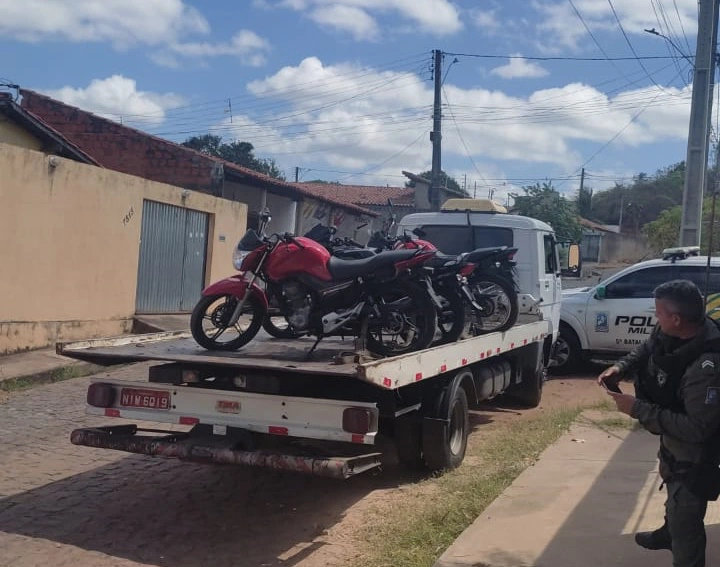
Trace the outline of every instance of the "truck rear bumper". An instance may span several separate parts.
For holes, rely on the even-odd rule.
[[[380,466],[381,462],[381,453],[370,453],[362,455],[330,457],[320,457],[308,455],[286,454],[280,452],[264,450],[258,451],[247,451],[234,448],[238,441],[215,436],[196,436],[191,432],[183,433],[139,428],[135,425],[119,425],[103,427],[76,429],[71,434],[71,442],[76,445],[117,450],[132,453],[173,458],[193,462],[241,465],[288,471],[315,476],[344,479]]]

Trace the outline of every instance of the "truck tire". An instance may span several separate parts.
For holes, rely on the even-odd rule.
[[[576,371],[582,359],[582,351],[579,339],[573,330],[567,325],[561,323],[556,344],[554,348],[553,360],[548,370],[553,374],[560,375],[569,374]]]
[[[441,398],[436,415],[436,419],[424,418],[422,432],[422,440],[423,458],[427,467],[432,471],[452,470],[461,464],[465,456],[469,431],[469,411],[467,395],[459,380],[455,380],[444,392],[443,398],[447,397],[447,402]]]
[[[508,393],[508,397],[522,407],[527,408],[535,408],[541,403],[543,387],[546,376],[546,369],[542,366],[537,369],[528,368],[523,371],[522,381],[511,389]]]
[[[401,466],[409,470],[418,470],[423,469],[425,465],[422,454],[421,429],[419,418],[415,416],[404,416],[397,419],[395,423],[394,441],[396,449],[398,460]]]

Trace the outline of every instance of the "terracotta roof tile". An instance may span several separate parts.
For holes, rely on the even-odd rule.
[[[361,205],[385,205],[389,198],[396,206],[415,206],[415,189],[404,187],[370,186],[344,185],[335,183],[302,183],[297,184],[313,195],[319,197],[323,197],[350,204]]]

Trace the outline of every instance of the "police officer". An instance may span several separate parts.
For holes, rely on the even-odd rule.
[[[674,280],[661,285],[654,291],[657,325],[647,341],[599,375],[598,382],[611,390],[623,376],[635,375],[635,396],[608,391],[620,411],[638,420],[645,429],[660,436],[659,471],[667,492],[664,526],[650,532],[638,532],[634,538],[638,545],[651,550],[666,549],[673,551],[673,567],[704,567],[706,542],[704,519],[708,501],[717,499],[720,488],[720,344],[720,328],[713,320],[705,316],[704,300],[697,286],[687,280]]]

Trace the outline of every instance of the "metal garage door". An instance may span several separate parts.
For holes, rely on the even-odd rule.
[[[190,311],[199,298],[204,282],[207,244],[208,214],[158,202],[144,200],[143,207],[137,288],[136,311],[140,313],[169,313]]]

